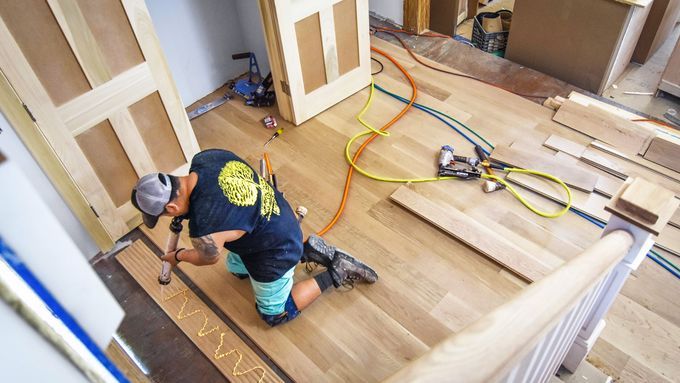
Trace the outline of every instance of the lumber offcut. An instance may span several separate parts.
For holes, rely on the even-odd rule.
[[[567,99],[553,117],[553,120],[589,136],[610,144],[622,151],[628,154],[635,155],[644,147],[650,138],[650,133],[636,125],[632,122],[592,105],[590,106],[585,106]]]
[[[504,240],[487,228],[462,212],[450,206],[442,207],[406,187],[402,186],[390,196],[392,200],[435,226],[477,250],[491,259],[503,265],[528,281],[534,281],[540,279],[549,273],[553,269],[512,243]]]
[[[157,280],[161,262],[141,241],[137,241],[116,256],[117,260],[197,347],[230,382],[278,382],[282,381],[230,328],[175,275],[170,284],[161,288]]]
[[[674,196],[672,192],[668,190],[641,178],[635,178],[619,197],[618,204],[629,211],[633,212],[651,223],[656,223],[662,213],[667,207]]]
[[[667,233],[677,231],[671,226],[666,227],[666,223],[670,220],[680,204],[680,200],[674,197],[672,192],[642,179],[632,177],[627,180],[619,191],[611,199],[605,207],[607,212],[615,212],[621,217],[636,225],[641,227],[659,237],[657,243],[676,255],[680,249],[680,242],[675,239],[676,235],[669,239]],[[645,188],[651,188],[651,193],[646,192]],[[653,220],[647,219],[653,216],[657,218]],[[664,238],[661,238],[662,230]]]

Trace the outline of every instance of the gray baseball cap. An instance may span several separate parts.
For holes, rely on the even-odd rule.
[[[170,202],[172,191],[172,187],[170,177],[163,173],[151,173],[141,178],[132,190],[131,201],[134,206],[142,212],[143,220],[144,224],[149,228],[153,228],[156,224],[160,216],[165,210],[166,204]]]

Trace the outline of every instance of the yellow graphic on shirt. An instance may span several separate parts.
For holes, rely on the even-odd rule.
[[[224,194],[233,205],[240,206],[253,206],[256,204],[259,190],[262,196],[260,214],[269,220],[272,214],[280,215],[280,209],[276,201],[274,189],[258,174],[258,183],[253,182],[253,170],[245,164],[239,161],[229,161],[222,169],[218,177],[218,182]]]

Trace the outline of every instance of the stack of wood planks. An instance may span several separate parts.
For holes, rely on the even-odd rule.
[[[626,157],[639,155],[650,161],[663,166],[674,171],[680,171],[680,133],[645,119],[635,114],[572,91],[568,99],[548,99],[544,105],[557,111],[553,120],[607,144],[611,144],[620,155]]]

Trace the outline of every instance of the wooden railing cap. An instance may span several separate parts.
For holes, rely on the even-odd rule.
[[[605,207],[605,210],[657,236],[673,215],[680,204],[680,200],[676,199],[673,192],[658,185],[652,183],[642,178],[637,178],[629,177]]]

